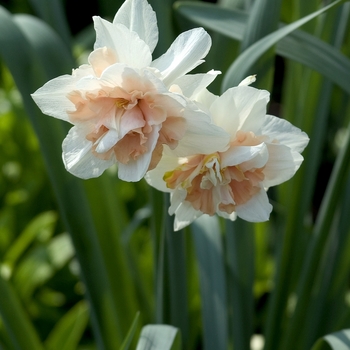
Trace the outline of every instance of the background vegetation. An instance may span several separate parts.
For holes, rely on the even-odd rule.
[[[91,2],[50,0],[1,0],[0,5],[0,349],[117,349],[121,348],[156,349],[261,349],[264,342],[266,350],[285,349],[350,349],[350,294],[349,283],[350,261],[350,179],[349,175],[350,153],[349,133],[350,111],[350,44],[349,3],[341,1],[295,0],[219,0],[216,4],[200,1],[150,0],[151,5],[157,13],[160,38],[154,57],[164,53],[179,32],[201,25],[212,35],[213,46],[205,62],[197,71],[217,69],[224,73],[209,87],[217,95],[250,74],[258,73],[254,86],[271,91],[270,113],[285,118],[309,134],[311,142],[304,153],[305,161],[293,180],[268,191],[274,210],[268,223],[251,224],[238,220],[233,223],[213,218],[202,218],[183,231],[172,233],[172,218],[166,214],[168,198],[150,188],[145,182],[128,183],[117,180],[116,169],[110,168],[101,178],[85,181],[76,179],[65,171],[61,159],[61,144],[70,125],[42,115],[29,95],[48,80],[66,72],[84,62],[93,45],[95,37],[91,18],[94,14],[111,20],[123,1],[97,0]],[[141,328],[149,324],[168,324],[176,328],[146,327],[138,344]],[[154,338],[152,347],[146,340]]]

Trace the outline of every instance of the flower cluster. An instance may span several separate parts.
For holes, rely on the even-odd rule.
[[[175,214],[175,230],[180,230],[202,214],[217,215],[234,220],[237,216],[250,221],[263,221],[268,220],[271,209],[266,192],[267,188],[278,184],[291,178],[299,167],[303,159],[300,154],[308,143],[307,135],[284,120],[265,114],[270,93],[248,86],[256,79],[252,76],[247,78],[239,86],[229,89],[221,96],[214,96],[206,88],[220,72],[214,70],[201,74],[187,74],[202,63],[211,46],[210,36],[201,27],[179,34],[166,53],[155,60],[151,57],[158,40],[158,31],[155,13],[146,0],[126,0],[116,14],[112,23],[98,17],[93,17],[96,34],[96,41],[87,63],[74,70],[71,75],[64,75],[49,81],[31,95],[43,113],[69,122],[73,125],[63,143],[63,161],[67,170],[76,176],[85,179],[99,176],[114,163],[118,164],[118,178],[127,181],[138,181],[144,177],[149,184],[162,191],[171,193],[170,214]]]

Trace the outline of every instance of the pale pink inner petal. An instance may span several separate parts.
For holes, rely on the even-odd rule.
[[[128,176],[133,179],[141,179],[147,170],[152,169],[160,162],[164,144],[173,149],[186,132],[187,124],[182,115],[184,107],[182,98],[175,94],[159,92],[158,87],[163,91],[163,86],[153,74],[135,70],[120,64],[112,64],[115,59],[112,52],[102,48],[94,51],[90,58],[90,62],[94,69],[96,75],[101,77],[88,76],[78,82],[77,88],[66,95],[76,108],[68,113],[71,121],[79,126],[88,122],[93,126],[85,139],[91,142],[91,153],[100,160],[108,160],[115,159],[120,165],[118,174],[126,180]],[[133,174],[131,169],[136,172],[138,174]]]
[[[159,142],[162,144],[166,144],[167,145],[172,149],[173,149],[177,146],[178,142],[178,141],[182,139],[186,131],[187,127],[186,121],[184,118],[180,117],[168,117],[164,122],[162,125],[162,128],[160,132]]]
[[[261,189],[261,184],[264,179],[264,168],[253,168],[244,172],[238,165],[221,167],[221,160],[219,152],[211,155],[199,155],[187,158],[185,162],[172,171],[166,173],[163,179],[167,184],[167,187],[172,188],[176,191],[185,189],[188,192],[184,200],[190,203],[194,209],[201,212],[209,215],[213,215],[219,211],[224,212],[230,215],[235,211],[237,206],[245,203],[252,199]]]
[[[109,48],[105,47],[101,48],[99,48],[93,51],[89,56],[88,60],[93,69],[96,76],[100,77],[103,71],[108,67],[115,63],[117,63],[117,57],[114,51]]]

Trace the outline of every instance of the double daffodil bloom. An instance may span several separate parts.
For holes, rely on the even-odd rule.
[[[254,77],[248,77],[239,86],[229,89],[219,97],[212,94],[205,90],[195,96],[197,103],[210,113],[214,123],[230,134],[230,139],[227,149],[218,149],[210,154],[197,153],[184,157],[178,157],[167,147],[157,167],[147,173],[146,178],[149,184],[162,191],[171,192],[171,205],[169,209],[169,215],[175,214],[174,229],[178,230],[186,226],[203,214],[212,215],[217,214],[225,218],[235,220],[237,216],[250,222],[260,222],[268,220],[272,209],[266,192],[269,187],[277,185],[291,178],[300,166],[303,160],[301,154],[309,140],[306,134],[285,120],[266,114],[266,107],[269,100],[269,92],[256,89],[247,85],[254,81]]]
[[[99,176],[113,164],[118,163],[118,176],[125,181],[138,181],[145,175],[146,171],[155,167],[161,158],[163,145],[175,150],[177,155],[182,156],[201,151],[208,154],[228,143],[229,135],[220,128],[212,124],[210,117],[191,101],[171,87],[183,86],[185,81],[191,93],[210,84],[219,72],[213,71],[206,74],[188,75],[191,70],[202,63],[211,46],[210,36],[200,27],[183,33],[175,40],[166,53],[156,60],[152,60],[152,53],[158,41],[158,31],[155,13],[146,0],[127,0],[118,11],[111,23],[99,17],[93,17],[96,34],[96,40],[93,52],[89,55],[88,62],[73,71],[71,75],[63,75],[48,82],[31,95],[44,114],[67,121],[74,125],[63,142],[63,159],[66,169],[74,175],[84,179]],[[182,139],[181,147],[177,146]]]

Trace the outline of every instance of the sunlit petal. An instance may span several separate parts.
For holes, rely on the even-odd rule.
[[[114,18],[113,24],[122,24],[127,27],[131,31],[136,32],[141,39],[149,46],[152,53],[158,41],[158,32],[156,15],[146,0],[126,0],[119,9]]]
[[[170,85],[173,81],[189,72],[203,62],[203,59],[207,54],[211,46],[211,38],[205,30],[201,28],[196,28],[183,33],[178,36],[165,54],[152,62],[152,66],[158,69],[162,74],[164,78],[163,79],[166,85]]]
[[[106,47],[114,50],[116,55],[117,61],[120,63],[126,63],[131,66],[137,68],[142,68],[149,65],[152,60],[150,48],[143,40],[142,41],[136,32],[131,31],[123,25],[114,24],[97,16],[93,17],[96,34],[96,41],[94,47],[96,49]]]

